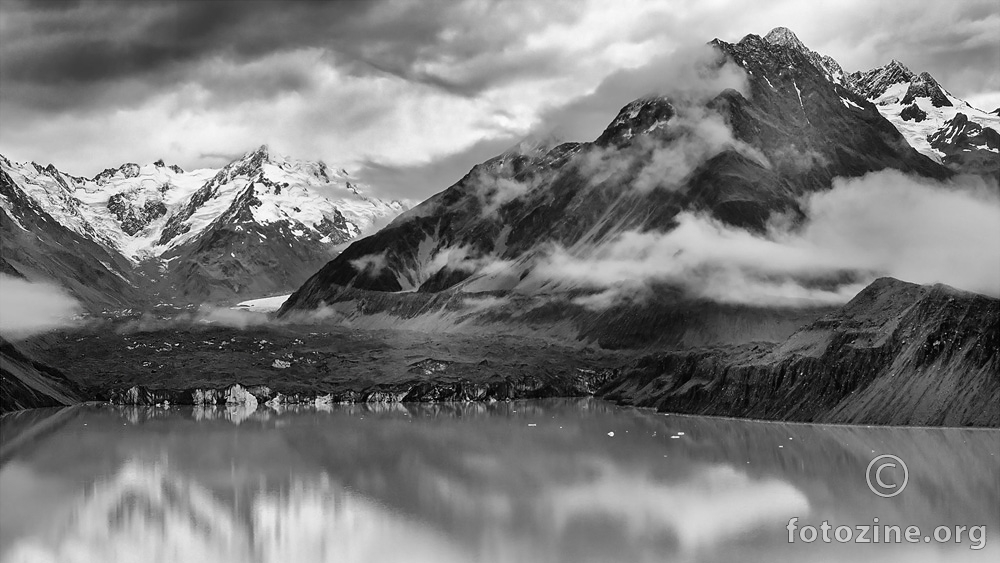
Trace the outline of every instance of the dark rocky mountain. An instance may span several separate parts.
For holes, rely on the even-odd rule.
[[[760,343],[721,350],[696,350],[646,356],[627,368],[601,391],[608,399],[675,412],[811,422],[903,425],[1000,426],[1000,300],[939,285],[921,286],[883,277],[870,285],[845,306],[800,329],[779,345]]]
[[[461,319],[477,318],[557,327],[571,337],[600,340],[613,332],[632,335],[628,346],[684,340],[677,332],[656,330],[688,310],[710,311],[714,307],[696,304],[678,287],[657,288],[653,302],[622,304],[597,312],[579,303],[588,289],[540,276],[537,267],[553,243],[582,255],[626,231],[669,233],[683,211],[706,213],[729,225],[759,231],[774,213],[802,216],[797,202],[802,195],[828,189],[834,177],[852,177],[888,168],[935,178],[948,177],[951,171],[913,150],[873,104],[846,87],[830,81],[824,68],[819,68],[783,34],[771,34],[772,42],[751,34],[735,44],[714,40],[718,65],[731,60],[747,73],[747,93],[727,89],[696,109],[665,97],[643,98],[627,104],[594,143],[563,143],[543,153],[504,154],[477,166],[454,185],[401,216],[378,233],[355,242],[296,291],[282,307],[281,314],[332,304],[351,318],[428,318],[456,310],[455,304],[470,296],[502,304],[469,312]],[[712,332],[716,322],[747,327],[736,341],[782,338],[795,328],[751,308],[715,308],[719,316],[694,314],[706,323],[685,330]],[[650,163],[665,150],[687,155],[699,146],[698,125],[690,125],[692,113],[730,130],[733,139],[701,151],[690,169],[663,171],[649,183]],[[850,275],[828,283],[857,283]]]
[[[148,166],[129,163],[102,171],[92,179],[70,176],[51,165],[19,164],[0,157],[3,224],[4,271],[32,279],[49,279],[66,286],[90,310],[168,303],[244,300],[293,290],[337,253],[338,246],[357,236],[375,222],[399,213],[403,208],[399,202],[385,202],[368,196],[343,171],[331,172],[324,163],[300,161],[277,155],[262,147],[218,170],[187,171],[159,160]]]
[[[900,118],[904,121],[909,121],[911,120],[918,123],[928,118],[928,114],[924,111],[915,103],[911,103],[910,105],[905,107],[900,113]]]

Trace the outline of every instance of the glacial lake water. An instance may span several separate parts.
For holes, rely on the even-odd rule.
[[[271,409],[89,406],[28,411],[4,417],[0,423],[0,561],[179,561],[298,562],[321,561],[427,562],[830,561],[1000,561],[1000,432],[993,430],[879,428],[768,423],[659,414],[593,400],[550,400],[490,404],[360,405],[277,411]],[[872,525],[876,517],[882,525],[919,526],[918,543],[838,543],[835,527]],[[892,453],[907,464],[906,485],[898,495],[884,498],[869,490],[865,473],[873,457]],[[903,482],[900,467],[886,467],[876,476],[889,486]],[[921,540],[940,526],[948,527],[949,542]],[[817,538],[808,544],[799,533],[813,525]],[[832,527],[827,544],[819,528],[824,520]],[[954,542],[956,526],[964,526],[962,542]]]

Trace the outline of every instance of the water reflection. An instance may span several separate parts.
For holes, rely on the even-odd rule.
[[[164,464],[152,464],[130,461],[112,478],[100,481],[72,504],[72,512],[49,533],[17,542],[5,557],[12,561],[211,561],[216,562],[373,561],[425,556],[440,561],[461,561],[448,544],[420,526],[403,520],[364,498],[331,485],[327,478],[308,483],[295,480],[287,490],[255,492],[242,499],[248,512],[236,509],[193,481],[167,469]],[[384,537],[405,538],[406,553],[400,553],[399,546],[382,546]]]
[[[689,479],[676,483],[664,483],[648,473],[627,471],[613,465],[602,463],[595,479],[575,484],[557,486],[543,495],[541,505],[551,509],[551,523],[558,534],[576,523],[594,519],[614,522],[621,527],[623,535],[633,541],[670,538],[675,540],[680,551],[688,553],[767,526],[786,523],[790,514],[807,514],[809,506],[806,495],[787,483],[773,479],[756,480],[730,466],[709,466]]]
[[[944,524],[986,525],[993,534],[1000,523],[1000,433],[993,431],[835,427],[757,423],[661,415],[587,400],[480,404],[397,405],[390,409],[366,405],[266,408],[88,408],[0,420],[0,560],[9,561],[793,561],[810,560],[935,560],[996,559],[995,544],[974,553],[967,545],[856,545],[788,543],[785,525],[794,516],[801,524],[882,522],[931,528]],[[871,457],[883,451],[901,456],[911,469],[906,492],[889,500],[877,497],[865,485],[864,470]]]

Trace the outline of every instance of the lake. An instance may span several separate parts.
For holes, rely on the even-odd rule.
[[[479,404],[350,405],[302,409],[84,406],[23,411],[0,420],[0,558],[4,561],[296,561],[459,562],[554,561],[997,561],[1000,548],[1000,430],[855,427],[772,423],[660,414],[589,399]],[[873,459],[886,453],[899,457],[901,464],[868,470]],[[913,544],[899,538],[909,526],[919,527]],[[877,530],[880,542],[858,543],[860,535],[873,540]]]

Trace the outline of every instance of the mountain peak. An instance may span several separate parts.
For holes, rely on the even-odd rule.
[[[791,47],[804,52],[808,51],[807,47],[800,41],[793,31],[786,27],[774,27],[763,39],[767,43]]]
[[[854,72],[849,76],[852,87],[857,93],[871,100],[877,100],[894,85],[908,83],[917,76],[898,60],[894,59],[888,64],[865,71]]]
[[[953,105],[938,82],[928,72],[922,72],[917,76],[910,78],[910,83],[902,101],[903,105],[912,103],[917,97],[924,97],[929,99],[934,107],[952,106]]]
[[[245,162],[253,161],[260,162],[265,162],[269,161],[272,155],[268,145],[267,144],[263,144],[258,147],[245,153],[239,160]]]
[[[913,74],[904,64],[897,60],[898,59],[893,58],[890,62],[882,67],[881,68],[889,70],[895,69],[900,70],[908,74]]]
[[[829,81],[837,84],[844,85],[844,73],[838,62],[829,56],[820,54],[808,48],[788,27],[775,27],[762,39],[765,43],[795,50],[803,55],[819,70],[824,74]]]
[[[92,180],[102,187],[113,177],[119,174],[126,179],[137,177],[140,172],[140,168],[138,164],[129,162],[130,163],[125,163],[116,168],[108,168],[94,176]]]

